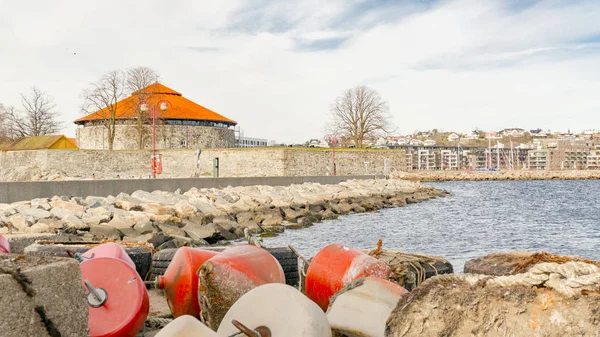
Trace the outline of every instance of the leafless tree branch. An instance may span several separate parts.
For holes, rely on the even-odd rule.
[[[11,106],[6,108],[2,108],[2,130],[0,132],[4,132],[8,138],[17,138],[31,136],[40,136],[58,133],[62,129],[62,125],[58,119],[59,114],[56,110],[56,106],[52,97],[36,87],[32,87],[28,94],[20,93],[21,103],[21,109],[19,110]]]
[[[82,92],[83,103],[81,109],[85,114],[96,114],[100,121],[107,128],[108,148],[112,150],[115,137],[116,125],[116,119],[118,107],[118,102],[124,98],[126,87],[126,75],[121,71],[115,70],[107,73],[100,78],[97,82],[91,83],[89,87]]]
[[[130,101],[131,106],[128,108],[135,112],[138,135],[138,149],[144,149],[144,135],[145,137],[144,126],[149,118],[148,113],[144,112],[140,109],[140,104],[149,101],[154,94],[154,93],[146,89],[152,84],[158,82],[159,76],[157,72],[150,68],[141,66],[127,70],[126,77],[126,87],[128,91],[130,91],[134,99]]]
[[[330,127],[331,131],[339,135],[353,140],[356,147],[359,148],[363,147],[363,141],[365,137],[377,137],[389,132],[392,127],[391,118],[388,104],[381,97],[377,91],[365,86],[359,86],[347,90],[335,100],[330,109],[333,121]]]

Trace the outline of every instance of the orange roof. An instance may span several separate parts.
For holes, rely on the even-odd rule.
[[[162,111],[158,110],[158,115],[160,119],[176,119],[201,120],[226,123],[236,125],[236,122],[198,104],[187,99],[180,93],[159,83],[155,83],[144,89],[144,92],[153,93],[148,102],[149,105],[157,105],[163,100],[167,102],[169,106],[166,111]],[[136,118],[136,112],[135,110],[136,102],[135,91],[132,95],[118,102],[116,119],[129,119]],[[83,124],[87,121],[102,119],[109,115],[106,108],[78,119],[73,123],[78,124]]]

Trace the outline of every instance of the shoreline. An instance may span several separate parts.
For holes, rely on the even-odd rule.
[[[288,229],[298,229],[310,226],[323,220],[336,218],[340,215],[375,211],[385,208],[402,206],[446,195],[448,192],[421,183],[395,179],[377,179],[373,180],[351,180],[331,185],[308,183],[286,186],[246,186],[219,188],[193,188],[186,192],[136,191],[130,195],[123,193],[116,196],[100,197],[90,196],[86,198],[58,196],[0,205],[0,233],[15,240],[20,236],[47,234],[71,241],[85,241],[110,240],[131,243],[146,242],[152,244],[156,250],[186,246],[199,247],[223,243],[246,237],[246,228],[251,234],[266,235],[276,235]]]
[[[600,179],[600,170],[564,170],[560,171],[542,170],[537,171],[521,170],[502,170],[500,171],[428,171],[411,171],[407,172],[403,171],[392,174],[392,178],[421,182],[463,181],[493,181],[516,180],[595,180]]]

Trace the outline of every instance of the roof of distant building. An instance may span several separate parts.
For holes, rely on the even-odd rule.
[[[137,94],[140,92],[147,93],[149,97],[147,103],[151,105],[159,104],[163,101],[167,102],[168,108],[166,111],[158,111],[158,118],[163,119],[196,120],[219,122],[235,126],[237,122],[221,115],[182,96],[182,94],[157,82],[147,87],[141,91],[136,91],[130,96],[118,102],[117,103],[116,119],[133,119],[137,117],[136,110],[138,107],[138,98]],[[85,116],[74,121],[75,124],[84,124],[88,121],[99,120],[106,118],[109,114],[108,109],[106,108]]]
[[[78,148],[75,143],[68,138],[63,135],[49,135],[45,136],[39,136],[25,137],[17,140],[8,145],[1,150],[8,151],[33,150],[56,149],[76,149]]]

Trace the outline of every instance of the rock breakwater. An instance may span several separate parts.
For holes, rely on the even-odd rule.
[[[394,178],[415,181],[423,181],[427,182],[442,181],[480,181],[503,180],[577,180],[600,179],[600,170],[569,170],[559,171],[541,170],[537,171],[531,170],[503,170],[501,171],[423,171],[397,172],[392,175]]]
[[[253,186],[201,189],[193,188],[186,192],[144,191],[105,197],[89,196],[85,198],[63,196],[4,204],[0,204],[0,233],[45,233],[65,235],[70,241],[119,240],[132,243],[148,242],[158,249],[188,246],[204,246],[244,237],[246,228],[251,234],[278,233],[288,229],[302,228],[325,219],[333,219],[342,214],[367,212],[384,208],[404,205],[441,196],[448,193],[423,184],[395,179],[381,180],[352,180],[333,185],[323,185],[312,183],[287,186]]]

